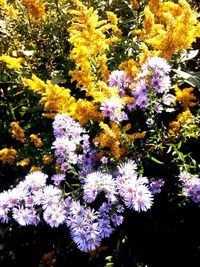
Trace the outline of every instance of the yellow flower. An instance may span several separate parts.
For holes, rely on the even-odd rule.
[[[185,124],[188,122],[192,119],[192,115],[189,109],[188,109],[183,112],[178,114],[177,116],[177,120],[175,121],[170,122],[169,125],[170,129],[169,130],[169,134],[172,135],[177,136],[175,135],[179,136],[181,133],[181,131]]]
[[[31,15],[33,17],[37,20],[35,20],[36,23],[40,21],[39,20],[45,17],[45,4],[43,3],[39,0],[21,0],[22,3],[27,7],[28,11]]]
[[[13,122],[10,124],[12,131],[12,137],[19,141],[24,142],[25,137],[24,130],[20,127],[18,122]]]
[[[12,164],[15,160],[16,159],[17,151],[15,149],[11,148],[3,148],[5,149],[1,149],[0,152],[0,160],[4,163],[8,163]]]
[[[43,163],[48,165],[52,163],[53,159],[53,156],[51,155],[44,155],[43,159]]]
[[[30,163],[30,159],[28,158],[26,158],[16,163],[17,166],[22,166],[22,167],[26,166]]]
[[[144,10],[145,18],[143,22],[143,28],[141,32],[138,32],[139,38],[143,41],[153,49],[157,51],[157,55],[161,56],[169,60],[175,52],[181,49],[188,49],[195,40],[199,36],[199,32],[200,24],[197,19],[198,15],[196,12],[191,9],[189,3],[185,0],[179,0],[178,3],[173,3],[172,1],[150,0],[148,5]]]
[[[30,174],[32,172],[38,171],[41,171],[41,167],[36,166],[32,166],[30,170]]]
[[[40,139],[37,135],[34,134],[31,134],[30,136],[31,140],[34,144],[36,148],[40,148],[43,144],[42,139],[41,141],[41,137]]]
[[[192,87],[188,88],[185,88],[182,90],[177,87],[175,89],[176,94],[176,98],[178,102],[182,103],[184,109],[185,111],[188,107],[192,107],[196,105],[196,103],[194,102],[196,99],[195,95],[191,92],[194,90]]]
[[[14,8],[13,4],[9,4],[11,5],[6,5],[5,7],[6,11],[6,15],[12,18],[12,19],[16,19],[18,12],[18,10]]]
[[[107,22],[107,20],[100,20],[97,11],[92,8],[88,8],[81,3],[81,2],[77,0],[72,0],[75,7],[75,9],[70,12],[75,16],[72,19],[72,25],[68,29],[70,36],[69,41],[74,46],[70,54],[70,59],[74,61],[76,65],[75,69],[70,71],[70,75],[72,76],[72,81],[77,81],[77,87],[85,88],[87,96],[93,96],[94,94],[98,94],[98,88],[95,83],[99,80],[107,81],[109,73],[107,66],[107,58],[105,52],[110,49],[108,47],[118,40],[118,37],[112,36],[111,31],[115,34],[113,35],[120,34],[120,30],[116,27],[117,20],[116,16],[112,12],[108,12],[107,15],[110,21],[110,23]],[[110,36],[111,37],[107,38],[107,32],[110,32]]]
[[[22,66],[21,64],[24,63],[24,59],[19,57],[19,58],[12,57],[7,55],[3,55],[1,56],[0,57],[0,61],[6,63],[6,66],[10,69],[18,70],[23,67]]]

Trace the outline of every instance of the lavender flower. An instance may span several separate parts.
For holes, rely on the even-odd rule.
[[[185,171],[184,172],[180,172],[179,177],[180,181],[182,182],[183,192],[184,195],[191,198],[195,203],[200,203],[200,179],[198,175],[193,175]]]
[[[132,81],[132,79],[126,75],[125,71],[121,70],[114,70],[116,71],[112,71],[109,77],[108,81],[110,86],[116,86],[118,89],[118,93],[120,97],[124,97],[125,95],[125,90],[123,89],[127,88]]]
[[[149,187],[151,192],[154,194],[160,193],[161,192],[161,188],[164,184],[165,182],[161,179],[156,180],[155,178],[151,178],[150,181]]]
[[[124,120],[127,120],[128,118],[125,112],[121,110],[124,108],[119,98],[113,97],[112,98],[104,100],[105,101],[101,104],[100,109],[105,117],[109,117],[111,121],[113,121],[117,123]]]

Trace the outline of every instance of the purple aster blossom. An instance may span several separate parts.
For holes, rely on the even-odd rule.
[[[151,192],[154,194],[156,194],[161,192],[161,188],[164,184],[165,183],[164,180],[160,179],[156,180],[155,178],[151,178],[150,181],[149,187]]]
[[[132,208],[138,212],[142,211],[140,210],[145,211],[151,207],[153,200],[153,196],[149,188],[148,187],[148,179],[142,175],[138,175],[136,171],[137,166],[134,161],[128,161],[128,162],[121,164],[123,165],[118,166],[118,170],[119,174],[116,178],[117,188],[117,190],[119,194],[122,198],[127,208]]]
[[[179,178],[182,183],[183,193],[186,197],[190,197],[194,203],[200,203],[200,179],[198,175],[193,175],[185,171],[179,174]]]
[[[9,213],[9,209],[4,207],[4,208],[0,206],[0,222],[3,223],[8,223],[9,222],[9,218],[8,213]]]
[[[113,121],[117,123],[124,120],[128,120],[128,118],[125,112],[121,110],[124,108],[123,104],[122,104],[120,99],[115,97],[111,97],[113,98],[105,99],[103,103],[101,104],[100,109],[105,117],[109,117],[111,121]]]
[[[111,227],[110,223],[110,219],[102,218],[101,219],[100,218],[98,222],[99,224],[100,234],[101,238],[106,238],[108,237],[113,233],[114,229],[115,228]]]
[[[125,95],[125,91],[124,89],[128,87],[132,82],[133,80],[129,77],[127,77],[126,72],[122,70],[115,70],[114,72],[113,70],[109,76],[108,80],[109,86],[116,86],[118,89],[118,93],[120,97],[124,97]]]
[[[40,219],[36,212],[36,210],[32,208],[17,207],[12,209],[12,216],[14,220],[18,223],[23,226],[28,225],[37,225],[39,223]]]
[[[145,79],[142,79],[136,83],[134,88],[132,90],[132,92],[131,92],[134,97],[139,97],[141,95],[146,94],[149,88],[149,84],[147,83]]]
[[[164,110],[163,106],[159,103],[155,103],[153,106],[154,111],[157,113],[162,113],[163,109]]]
[[[43,190],[43,198],[41,203],[43,208],[44,209],[55,206],[61,201],[62,195],[62,190],[58,188],[57,187],[52,185],[47,185]]]
[[[57,186],[61,183],[61,182],[65,180],[65,175],[61,173],[60,173],[53,175],[51,178],[51,179],[56,187]]]
[[[150,100],[147,94],[140,94],[135,100],[135,104],[142,110],[146,110],[148,108]]]
[[[43,213],[43,217],[47,224],[48,224],[52,227],[57,227],[65,222],[66,218],[66,212],[64,208],[64,206],[60,205],[55,205],[52,207],[48,207]]]
[[[73,120],[69,115],[63,113],[61,114],[57,114],[54,119],[53,124],[53,132],[55,137],[65,137],[72,138],[70,137],[79,138],[81,134],[85,132],[84,128],[81,127],[79,123]]]
[[[146,63],[142,65],[142,69],[143,71],[148,70],[159,70],[163,72],[163,75],[167,74],[171,71],[171,67],[170,66],[164,58],[156,56],[152,57],[150,57],[148,58]]]
[[[129,208],[131,208],[138,212],[142,211],[146,211],[148,209],[152,206],[152,194],[148,188],[144,185],[142,184],[135,187],[134,185],[129,185],[126,192],[125,191],[122,195],[125,205]]]
[[[155,121],[151,118],[148,118],[146,121],[146,123],[148,127],[152,127],[153,126]]]
[[[137,167],[137,163],[136,165],[135,161],[131,160],[127,160],[129,161],[122,163],[118,165],[118,171],[120,175],[125,176],[134,176],[136,173]]]
[[[36,191],[40,189],[46,185],[46,181],[48,177],[49,176],[45,174],[40,171],[37,171],[33,172],[25,176],[25,181],[21,182],[23,183],[18,185],[21,187],[22,187],[23,184],[23,187],[26,187],[34,191]]]
[[[108,162],[108,158],[104,156],[102,156],[100,160],[103,164],[107,164]]]
[[[115,213],[111,215],[111,220],[114,226],[116,227],[122,224],[123,222],[123,218],[124,220],[123,216],[119,215],[118,215]]]
[[[117,205],[116,210],[119,214],[120,213],[124,212],[124,206],[122,205]]]
[[[85,183],[83,186],[84,193],[83,198],[89,203],[93,202],[96,198],[97,194],[103,191],[104,192],[107,199],[113,203],[116,201],[116,185],[115,181],[111,175],[103,173],[99,171],[100,172],[93,172],[87,175],[85,179]]]

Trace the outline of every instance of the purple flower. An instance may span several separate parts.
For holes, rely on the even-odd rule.
[[[83,198],[89,203],[93,202],[95,199],[98,193],[103,192],[101,191],[105,192],[105,195],[108,200],[114,203],[116,200],[116,195],[115,197],[116,191],[116,184],[114,180],[111,175],[100,172],[94,172],[89,174],[88,174],[85,179],[85,183],[83,187],[84,193]]]
[[[19,224],[23,226],[28,225],[36,225],[38,224],[40,220],[38,215],[36,214],[36,210],[32,208],[16,207],[17,208],[13,208],[12,216],[14,220],[18,222]]]
[[[108,80],[109,84],[109,86],[116,86],[118,89],[118,93],[120,97],[124,97],[125,95],[125,91],[124,89],[128,87],[132,81],[132,79],[126,75],[125,71],[121,70],[114,70],[116,71],[112,71],[110,75]]]
[[[150,181],[149,187],[151,192],[154,194],[156,194],[161,192],[161,188],[164,184],[165,183],[164,180],[160,179],[156,180],[155,178],[151,178]]]
[[[65,175],[61,173],[53,175],[51,179],[54,183],[54,185],[58,186],[64,179],[65,181]]]
[[[127,120],[128,118],[125,112],[121,110],[124,108],[124,107],[121,102],[119,98],[113,97],[108,99],[107,100],[106,98],[102,104],[101,103],[100,109],[105,117],[109,117],[110,119],[111,120],[117,123],[124,120]]]
[[[52,207],[48,207],[43,213],[43,217],[46,222],[52,227],[57,227],[65,222],[66,218],[66,212],[64,208],[64,206],[59,205],[55,205]]]

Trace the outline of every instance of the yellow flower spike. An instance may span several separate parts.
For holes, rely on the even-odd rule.
[[[41,167],[37,166],[32,166],[29,172],[31,173],[37,171],[41,171],[43,169]]]
[[[16,166],[21,166],[22,167],[26,166],[30,163],[30,159],[28,158],[26,158],[16,163]]]
[[[40,138],[36,135],[35,134],[31,134],[30,137],[31,140],[34,144],[36,148],[39,148],[43,146],[43,142],[42,142],[41,138]]]
[[[175,89],[176,97],[177,101],[181,103],[182,103],[184,110],[188,109],[188,107],[192,107],[196,105],[195,100],[196,100],[196,96],[192,93],[194,89],[192,87],[188,88],[186,88],[182,89],[182,90],[177,87]]]
[[[5,149],[1,149],[0,152],[0,159],[3,163],[7,163],[12,164],[15,160],[17,155],[17,151],[15,149],[11,148],[3,148]]]
[[[53,156],[51,155],[44,155],[43,158],[43,163],[47,165],[51,164],[53,160]]]
[[[21,0],[22,4],[24,4],[26,7],[28,11],[35,20],[32,21],[36,23],[37,23],[42,19],[45,17],[45,4],[43,3],[39,0]]]
[[[22,142],[26,141],[25,140],[25,137],[24,130],[20,127],[18,122],[13,122],[10,124],[12,132],[12,136],[13,138]]]
[[[96,84],[99,81],[107,81],[109,73],[107,63],[106,51],[109,50],[109,46],[114,42],[118,41],[118,37],[116,36],[120,31],[116,25],[117,21],[117,17],[111,12],[106,13],[111,23],[106,22],[108,20],[100,20],[97,11],[92,8],[88,8],[79,1],[77,0],[72,1],[76,9],[69,12],[75,16],[72,19],[72,25],[68,29],[70,36],[69,40],[73,47],[69,58],[75,62],[75,69],[70,71],[69,73],[72,77],[72,81],[76,81],[78,87],[85,88],[87,96],[95,98],[95,102],[97,102],[96,99],[100,97],[101,92]],[[107,37],[107,32],[114,33],[114,35],[112,33],[108,39]]]
[[[9,69],[11,69],[18,70],[22,68],[22,66],[23,65],[20,65],[24,63],[24,59],[19,57],[19,58],[12,57],[7,55],[3,55],[1,56],[0,57],[0,62],[4,62]]]
[[[118,18],[117,17],[113,12],[107,11],[106,14],[108,18],[112,24],[117,25],[118,21]]]
[[[172,1],[150,0],[149,2],[149,6],[145,8],[144,12],[145,16],[143,23],[143,27],[142,31],[138,33],[141,40],[150,46],[151,50],[155,50],[157,52],[156,56],[161,56],[169,60],[175,52],[181,49],[188,49],[191,45],[196,39],[199,35],[199,28],[200,23],[197,18],[198,14],[192,10],[186,0],[181,0],[177,3],[173,3]]]

